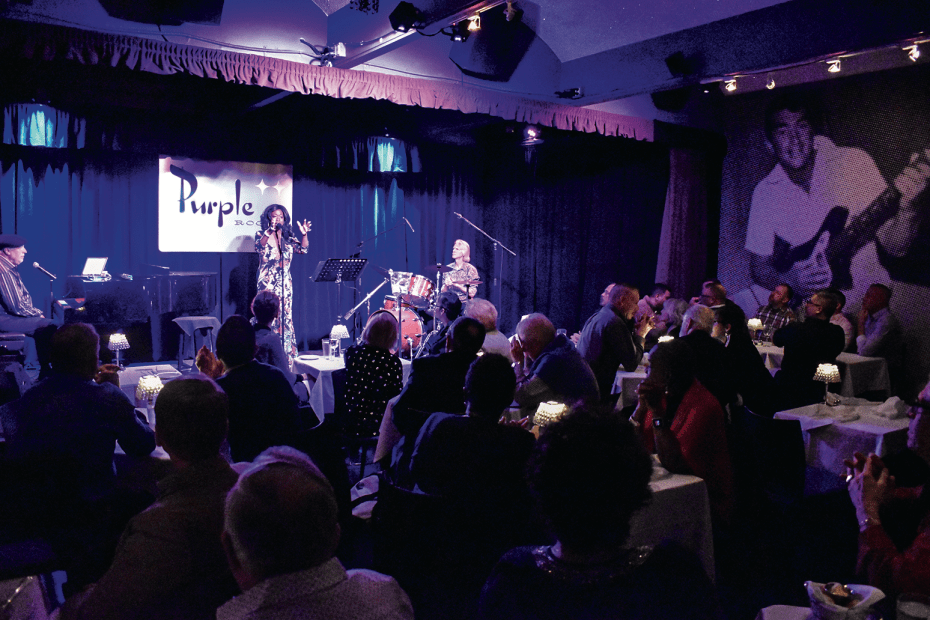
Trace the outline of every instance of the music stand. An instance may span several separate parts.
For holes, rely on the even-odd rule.
[[[335,282],[337,285],[337,305],[341,304],[341,285],[344,280],[356,280],[360,278],[361,274],[368,263],[368,259],[358,258],[331,258],[319,262],[312,278],[314,282]]]

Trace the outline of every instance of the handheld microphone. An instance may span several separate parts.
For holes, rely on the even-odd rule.
[[[408,226],[411,230],[411,232],[415,232],[415,231],[408,219],[405,217],[401,218],[406,222]]]
[[[39,270],[53,280],[55,280],[58,278],[56,276],[44,268],[40,266],[41,265],[37,262],[33,262],[33,267]]]

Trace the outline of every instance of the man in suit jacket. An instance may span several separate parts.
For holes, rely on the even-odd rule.
[[[414,360],[408,381],[393,407],[392,421],[403,437],[395,447],[391,465],[395,478],[395,484],[404,485],[405,481],[409,482],[409,464],[412,447],[423,425],[431,413],[440,412],[462,414],[466,409],[464,390],[465,377],[469,367],[476,357],[484,341],[485,329],[479,321],[468,317],[460,317],[452,324],[447,341],[447,352]]]

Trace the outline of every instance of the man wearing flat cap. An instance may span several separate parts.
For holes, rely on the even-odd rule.
[[[31,296],[26,289],[16,268],[22,263],[26,255],[25,238],[14,234],[1,234],[0,239],[0,332],[21,332],[34,338],[42,375],[48,374],[48,359],[51,337],[57,328],[53,321],[43,315],[41,311],[33,305]]]

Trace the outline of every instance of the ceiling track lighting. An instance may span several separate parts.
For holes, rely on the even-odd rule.
[[[471,32],[478,31],[480,28],[480,15],[476,15],[468,18],[468,30]]]
[[[734,77],[734,79],[730,79],[725,82],[725,89],[729,92],[733,92],[737,90],[737,81]]]
[[[408,2],[402,0],[388,17],[392,28],[396,31],[403,32],[407,32],[425,27],[425,19],[422,11],[418,9]]]
[[[828,66],[827,71],[831,73],[837,73],[841,72],[841,60],[839,58],[826,61]]]
[[[908,52],[908,57],[911,61],[916,62],[920,56],[920,51],[918,46],[919,45],[915,44],[913,45],[902,48],[904,49],[902,50]]]
[[[470,36],[472,20],[470,19],[464,19],[451,26],[449,34],[452,41],[455,42],[465,42]]]
[[[521,17],[523,12],[522,9],[516,8],[515,9],[513,0],[507,0],[506,4],[507,4],[506,8],[504,11],[505,18],[508,22],[512,21]]]

